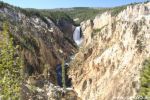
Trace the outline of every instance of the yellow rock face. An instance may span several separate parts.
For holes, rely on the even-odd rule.
[[[135,97],[140,87],[139,81],[140,75],[140,71],[142,67],[142,63],[146,58],[150,57],[150,3],[146,4],[139,4],[134,6],[130,6],[115,17],[111,17],[110,13],[105,13],[100,16],[98,16],[92,21],[87,21],[82,23],[81,25],[83,32],[85,38],[83,44],[80,48],[79,53],[76,54],[71,66],[70,70],[69,75],[72,79],[72,83],[75,90],[82,99],[83,100],[117,100],[121,98],[125,100],[130,98],[131,99]]]

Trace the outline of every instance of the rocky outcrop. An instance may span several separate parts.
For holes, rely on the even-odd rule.
[[[150,56],[150,2],[145,4],[138,4],[134,6],[129,6],[123,11],[119,13],[116,17],[112,17],[110,13],[105,13],[100,16],[97,16],[93,21],[89,20],[81,24],[82,29],[84,36],[84,41],[79,51],[75,56],[74,60],[71,63],[71,67],[68,75],[72,78],[72,82],[74,89],[83,100],[116,100],[120,99],[120,98],[124,100],[129,99],[133,99],[137,94],[140,88],[140,80],[139,82],[140,75],[140,71],[142,68],[142,64],[144,60]]]
[[[58,86],[53,85],[55,84],[48,83],[44,83],[44,86],[42,88],[38,87],[33,86],[35,85],[27,84],[27,83],[22,86],[23,89],[22,94],[23,94],[21,99],[24,100],[81,100],[78,96],[76,92],[73,89],[69,88],[68,88],[65,90],[62,88]]]
[[[108,23],[111,23],[112,18],[111,17],[111,13],[110,12],[106,12],[100,15],[97,15],[93,21],[94,25],[93,27],[96,28],[100,28],[106,25],[108,25]]]

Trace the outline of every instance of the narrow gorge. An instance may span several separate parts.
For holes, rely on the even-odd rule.
[[[150,2],[134,4],[135,5],[128,5],[115,14],[113,13],[113,9],[104,10],[102,13],[98,14],[92,19],[82,21],[78,26],[74,21],[69,15],[62,13],[63,17],[59,17],[55,19],[52,15],[56,15],[53,10],[51,16],[42,13],[40,11],[24,9],[16,7],[0,2],[0,33],[4,32],[3,31],[3,23],[8,22],[9,24],[8,26],[9,32],[13,37],[15,45],[19,45],[21,48],[19,52],[22,55],[24,64],[23,69],[23,81],[21,85],[21,92],[22,96],[21,100],[135,100],[150,100],[150,90],[145,97],[140,94],[141,88],[141,73],[144,67],[143,63],[148,59],[150,59]],[[62,79],[64,78],[66,87],[64,90]],[[65,73],[63,73],[62,67],[64,67]],[[149,81],[147,87],[150,88]],[[64,74],[65,78],[61,75]],[[0,38],[4,38],[1,36],[0,34]],[[140,95],[142,99],[139,99]],[[0,86],[1,89],[1,83]]]

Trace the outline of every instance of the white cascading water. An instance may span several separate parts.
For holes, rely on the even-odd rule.
[[[80,34],[81,34],[80,30],[80,26],[79,26],[75,28],[75,30],[73,34],[73,38],[75,42],[78,46],[83,42],[83,39]]]

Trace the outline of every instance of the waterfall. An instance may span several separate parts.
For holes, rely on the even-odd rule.
[[[78,46],[83,42],[83,38],[81,36],[80,26],[78,26],[77,28],[76,26],[74,33],[73,34],[73,38],[75,42]]]

